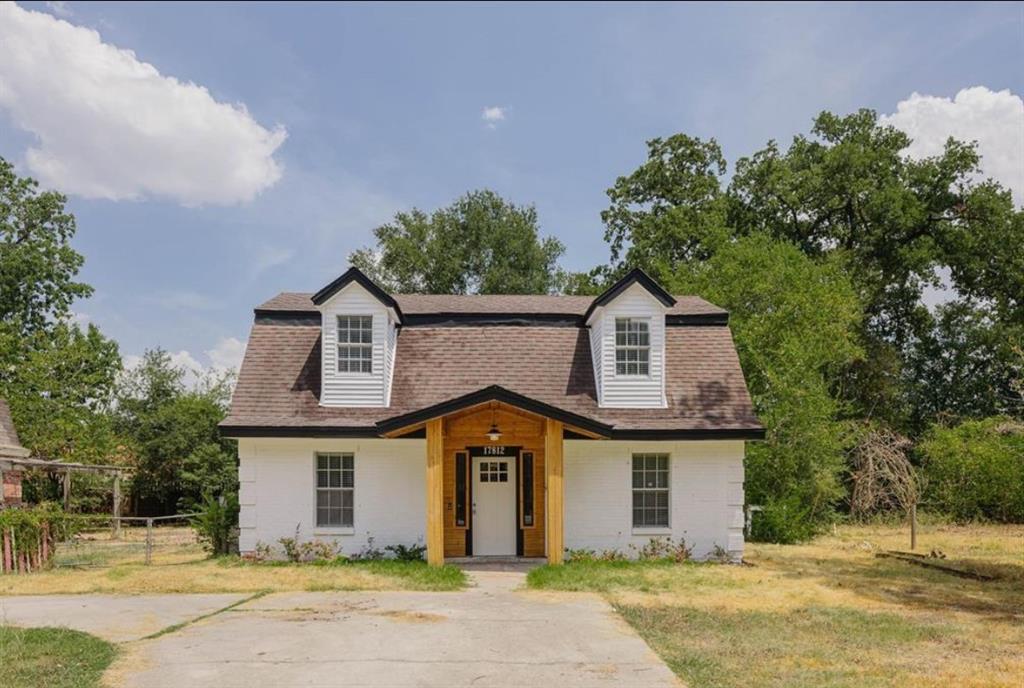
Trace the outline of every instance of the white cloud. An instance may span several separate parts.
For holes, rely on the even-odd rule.
[[[213,349],[208,350],[205,352],[211,363],[211,367],[216,371],[238,370],[240,366],[246,350],[246,343],[234,337],[228,337],[220,339]]]
[[[905,151],[912,157],[919,158],[941,154],[948,136],[967,141],[977,140],[983,177],[991,177],[1011,190],[1017,204],[1024,204],[1024,100],[1008,90],[992,91],[982,85],[960,90],[953,99],[913,93],[909,98],[898,103],[895,113],[881,117],[882,123],[891,125],[907,133],[914,141]]]
[[[184,369],[185,374],[183,380],[186,387],[193,390],[207,374],[220,375],[229,371],[237,372],[241,364],[246,348],[246,343],[234,337],[225,337],[220,339],[212,349],[204,351],[205,357],[209,362],[205,365],[187,350],[182,350],[168,353],[172,365]],[[125,370],[131,370],[139,365],[142,361],[142,356],[131,354],[122,357],[122,363]]]
[[[498,122],[504,121],[506,118],[506,108],[497,106],[490,106],[483,109],[481,117],[486,124],[488,128],[492,129],[496,128]]]
[[[272,156],[286,138],[285,128],[265,129],[250,115],[244,104],[218,103],[205,87],[161,74],[153,65],[140,61],[133,52],[103,42],[97,31],[72,24],[45,13],[25,10],[13,3],[0,2],[0,108],[6,109],[15,125],[35,135],[38,141],[25,152],[25,166],[46,186],[84,197],[116,200],[155,197],[171,199],[187,206],[246,202],[281,179],[282,167]]]

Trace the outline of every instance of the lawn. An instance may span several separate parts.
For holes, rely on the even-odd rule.
[[[35,688],[87,688],[99,685],[100,678],[117,653],[114,645],[88,634],[67,629],[49,628],[23,629],[0,626],[0,688],[22,688],[29,685]]]
[[[942,562],[996,576],[992,582],[975,581],[889,559],[874,557],[878,551],[908,548],[906,529],[883,526],[847,527],[802,546],[748,544],[747,566],[613,562],[581,563],[535,569],[529,576],[530,587],[557,590],[590,590],[602,593],[684,681],[694,688],[740,686],[1021,686],[1024,660],[1024,526],[966,526],[929,525],[921,528],[918,551],[940,550],[948,557]]]
[[[210,558],[199,546],[190,528],[162,528],[157,535],[151,565],[144,565],[144,545],[140,545],[138,535],[127,532],[122,540],[112,541],[107,533],[87,535],[72,545],[59,545],[51,569],[31,575],[0,576],[0,595],[18,595],[72,593],[211,593],[268,591],[397,590],[449,591],[463,588],[467,582],[464,573],[455,566],[429,567],[424,562],[402,562],[393,560],[355,561],[331,565],[246,562],[237,557]]]

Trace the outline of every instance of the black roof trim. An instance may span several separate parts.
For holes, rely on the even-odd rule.
[[[316,305],[320,305],[326,301],[350,283],[354,281],[368,291],[386,306],[395,310],[401,322],[402,314],[397,301],[356,267],[350,267],[347,271],[313,295],[311,300]]]
[[[706,313],[704,314],[670,314],[666,315],[666,326],[727,326],[729,322],[729,313]]]
[[[323,426],[319,425],[307,426],[286,426],[272,425],[244,426],[222,425],[218,428],[221,436],[227,438],[315,437],[350,438],[377,438],[381,435],[375,426]]]
[[[254,309],[254,324],[275,325],[321,326],[322,322],[321,312],[317,311],[280,311],[261,309]]]
[[[584,429],[600,435],[609,436],[612,430],[611,426],[577,414],[569,412],[514,392],[497,385],[492,385],[482,389],[435,405],[380,421],[377,425],[381,434],[490,401],[498,401]]]
[[[610,439],[651,440],[765,440],[765,429],[757,427],[732,429],[727,428],[717,429],[631,429],[613,430]]]
[[[570,314],[540,313],[438,313],[409,314],[404,317],[403,327],[452,327],[475,326],[514,326],[583,327],[583,319],[579,316]]]
[[[638,283],[642,286],[666,307],[671,307],[676,304],[676,299],[663,288],[640,268],[634,268],[609,288],[593,300],[583,316],[584,322],[588,320],[595,309],[606,304],[615,298],[634,283]]]

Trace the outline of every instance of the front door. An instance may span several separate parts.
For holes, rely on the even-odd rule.
[[[516,465],[514,457],[474,457],[472,467],[472,524],[473,556],[515,556],[517,547],[516,498]]]

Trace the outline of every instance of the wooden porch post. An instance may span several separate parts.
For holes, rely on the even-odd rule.
[[[112,517],[113,515],[112,529],[113,539],[120,539],[121,533],[121,523],[120,519],[121,513],[121,474],[116,472],[113,482],[113,500]]]
[[[427,458],[426,467],[426,534],[427,560],[430,565],[440,566],[444,564],[443,494],[443,418],[426,421]]]
[[[66,468],[64,472],[63,489],[63,507],[66,513],[70,510],[71,482],[71,471]]]
[[[563,423],[550,419],[546,419],[545,432],[546,542],[548,564],[559,564],[563,563],[564,539],[564,484],[563,461]]]

